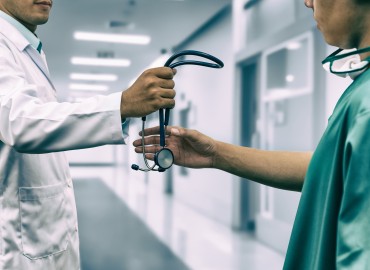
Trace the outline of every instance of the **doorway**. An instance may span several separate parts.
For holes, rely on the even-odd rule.
[[[247,147],[259,147],[257,128],[258,110],[258,98],[259,86],[258,82],[259,74],[259,62],[260,56],[256,56],[249,59],[240,66],[241,83],[240,104],[240,145]],[[239,200],[240,229],[245,231],[254,232],[256,216],[259,210],[259,185],[246,179],[241,179],[240,184],[240,202]]]

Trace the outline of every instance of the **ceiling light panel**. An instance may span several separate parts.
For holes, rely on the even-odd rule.
[[[75,32],[73,37],[77,40],[92,41],[100,42],[119,43],[131,44],[142,45],[146,45],[150,43],[151,39],[149,36],[143,35],[136,35],[114,34],[98,33],[88,32]]]
[[[70,79],[73,80],[79,80],[96,81],[116,81],[118,80],[118,76],[114,74],[99,74],[81,73],[74,73],[70,74]]]
[[[99,66],[119,67],[127,67],[131,65],[131,61],[127,59],[120,59],[100,58],[92,58],[76,57],[72,57],[71,59],[71,63],[75,65],[80,65]]]
[[[88,84],[70,84],[69,87],[69,89],[73,90],[90,91],[108,91],[109,89],[110,88],[106,85]]]

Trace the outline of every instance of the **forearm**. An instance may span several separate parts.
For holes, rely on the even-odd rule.
[[[97,96],[87,99],[80,103],[61,103],[54,101],[43,101],[36,96],[27,95],[26,90],[16,95],[0,97],[0,138],[4,143],[13,147],[18,151],[24,153],[37,154],[87,148],[108,144],[120,144],[124,142],[119,111],[119,93],[112,94],[108,96]]]
[[[298,191],[301,191],[308,165],[312,156],[312,152],[294,152],[272,151],[267,151],[233,145],[221,142],[217,142],[216,154],[213,165],[213,167],[257,182],[266,185],[282,189]]]

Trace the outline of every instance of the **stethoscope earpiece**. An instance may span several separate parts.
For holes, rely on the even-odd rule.
[[[146,117],[142,117],[142,134],[143,156],[144,161],[147,169],[140,168],[137,164],[132,164],[131,168],[134,170],[138,170],[146,172],[150,171],[154,171],[163,172],[170,168],[174,162],[174,156],[171,150],[165,147],[165,130],[169,123],[170,109],[165,109],[165,113],[162,107],[159,111],[160,142],[161,149],[155,153],[154,158],[154,165],[150,166],[146,157],[144,139],[145,136],[144,132],[145,128]],[[221,60],[213,56],[203,52],[191,50],[186,50],[175,54],[168,59],[164,66],[166,67],[173,68],[183,65],[196,65],[208,67],[213,68],[221,68],[225,65]],[[185,60],[172,63],[176,58],[183,56],[190,56],[188,55],[196,56],[207,59],[215,63],[192,60]],[[154,168],[157,166],[159,168]]]
[[[369,66],[370,61],[370,57],[366,57],[365,59],[361,60],[360,54],[366,53],[370,52],[370,47],[366,47],[361,49],[346,49],[348,50],[339,49],[334,52],[327,57],[321,62],[325,70],[341,77],[345,77],[350,76],[353,80],[359,75],[365,71]]]
[[[141,168],[136,164],[132,164],[131,167],[132,169],[137,171],[138,170]]]

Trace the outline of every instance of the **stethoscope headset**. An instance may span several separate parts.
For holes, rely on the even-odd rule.
[[[359,55],[363,53],[370,52],[370,47],[365,47],[365,48],[354,50],[345,53],[343,49],[339,49],[335,51],[323,60],[322,63],[324,65],[328,65],[328,71],[334,74],[339,75],[343,75],[358,72],[360,72],[368,68],[369,66],[370,61],[370,57],[365,58],[360,64],[358,68],[356,68],[348,70],[341,70],[337,71],[333,68],[335,60],[336,61],[341,60],[353,55]]]
[[[147,168],[141,168],[136,164],[132,164],[131,168],[134,170],[138,170],[146,172],[153,171],[164,172],[172,166],[174,162],[174,155],[170,149],[166,148],[165,137],[166,129],[169,123],[170,115],[170,111],[169,107],[164,110],[162,107],[159,111],[160,142],[161,149],[155,153],[154,158],[154,165],[150,166],[146,157],[145,147],[144,140],[145,136],[144,132],[145,128],[146,116],[142,118],[142,135],[143,157],[145,164]],[[190,50],[185,50],[171,56],[166,62],[164,66],[166,67],[173,68],[184,65],[195,65],[207,67],[212,68],[221,68],[225,65],[221,60],[213,56],[206,53],[200,51]],[[183,56],[190,56],[190,55],[199,57],[207,59],[215,63],[193,60],[181,60],[177,62],[171,63],[176,59]]]

